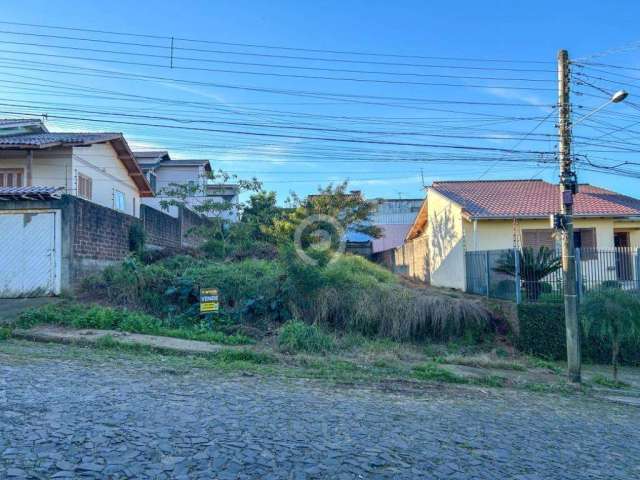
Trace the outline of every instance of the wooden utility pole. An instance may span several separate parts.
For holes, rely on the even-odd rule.
[[[568,374],[571,381],[580,383],[581,379],[581,361],[580,328],[577,311],[576,276],[576,262],[573,233],[573,203],[574,195],[577,191],[576,175],[572,168],[571,147],[570,90],[569,58],[567,50],[560,50],[558,54],[558,93],[560,185],[560,198],[561,212],[558,223],[562,236],[562,261],[567,349]]]

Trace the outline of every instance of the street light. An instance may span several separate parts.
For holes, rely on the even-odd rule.
[[[588,114],[583,116],[573,123],[574,126],[601,110],[607,106],[612,103],[619,103],[625,100],[629,96],[628,92],[624,90],[620,90],[615,92],[608,101]]]

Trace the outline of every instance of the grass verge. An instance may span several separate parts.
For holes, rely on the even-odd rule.
[[[171,337],[231,345],[244,345],[253,343],[252,339],[246,336],[237,334],[229,335],[222,332],[212,330],[200,325],[178,328],[159,318],[147,314],[121,309],[96,305],[87,305],[68,302],[55,305],[49,305],[25,311],[19,318],[15,325],[21,328],[30,328],[37,325],[46,324],[65,326],[73,328],[86,328],[108,330],[116,330],[135,333]]]

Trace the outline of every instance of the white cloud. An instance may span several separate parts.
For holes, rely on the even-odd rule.
[[[545,101],[544,99],[537,95],[520,91],[507,89],[498,87],[488,87],[483,90],[490,95],[503,99],[514,100],[543,108],[548,112],[549,110],[549,101]]]

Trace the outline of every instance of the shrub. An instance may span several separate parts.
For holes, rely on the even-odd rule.
[[[540,282],[540,289],[541,293],[545,294],[549,294],[553,293],[553,287],[549,282],[543,281],[544,282]]]
[[[519,350],[543,358],[555,360],[566,360],[566,333],[564,319],[564,304],[540,303],[538,304],[519,304],[518,309],[520,333],[516,343]],[[583,328],[582,337],[582,356],[583,360],[599,363],[606,363],[610,361],[612,353],[610,345],[590,331],[586,333]],[[640,365],[640,340],[630,338],[621,342],[619,356],[620,363],[628,365]]]
[[[564,305],[558,304],[539,303],[541,304],[518,304],[519,328],[520,332],[517,342],[518,348],[522,351],[540,357],[557,360],[566,358],[566,335],[564,317]]]
[[[616,280],[606,280],[601,283],[600,287],[606,289],[610,289],[612,288],[617,289],[621,289],[622,285],[620,281]]]
[[[514,300],[515,298],[516,287],[514,279],[509,280],[505,279],[498,282],[494,288],[493,294],[497,297],[507,299]]]
[[[281,328],[278,337],[278,345],[281,351],[293,354],[301,352],[325,354],[335,349],[336,346],[334,338],[323,332],[315,325],[309,325],[297,320],[286,322]]]
[[[584,329],[587,334],[591,333],[595,337],[609,344],[611,351],[611,362],[613,369],[614,381],[617,381],[620,348],[623,341],[639,342],[640,336],[640,298],[636,294],[627,292],[617,288],[609,288],[589,293],[584,299],[581,310]]]
[[[129,251],[140,254],[143,252],[146,238],[146,234],[144,229],[141,223],[137,222],[131,225],[129,229]]]
[[[5,340],[10,338],[12,334],[12,332],[10,328],[6,327],[0,327],[0,340]]]
[[[532,248],[523,248],[518,257],[519,263],[518,268],[527,298],[534,301],[539,297],[542,291],[541,280],[553,273],[561,268],[561,258],[552,250],[542,245],[537,252]],[[498,260],[493,270],[497,272],[506,274],[514,277],[516,273],[515,258],[515,251],[512,249],[505,252]]]

